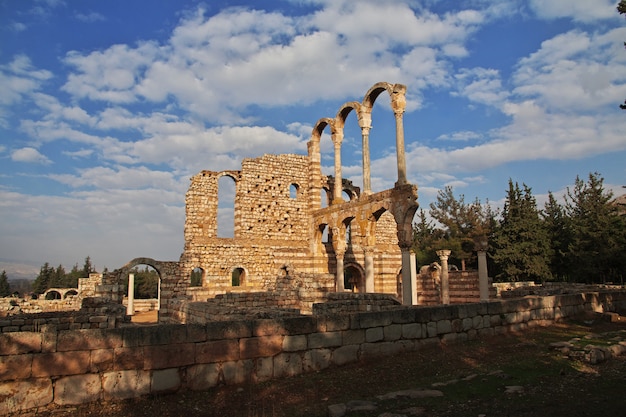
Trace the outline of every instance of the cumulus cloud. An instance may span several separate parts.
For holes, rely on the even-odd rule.
[[[11,159],[16,162],[34,163],[41,164],[50,164],[51,162],[46,156],[40,153],[37,149],[30,147],[24,147],[26,148],[17,149],[11,153]]]

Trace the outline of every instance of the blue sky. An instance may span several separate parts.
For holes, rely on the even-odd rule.
[[[44,262],[69,268],[89,255],[97,268],[115,269],[138,256],[177,261],[183,249],[184,199],[190,177],[202,170],[240,169],[241,159],[271,153],[305,153],[313,124],[322,117],[333,117],[343,102],[360,101],[371,86],[380,81],[406,84],[408,104],[404,119],[408,179],[419,186],[419,202],[426,210],[440,189],[452,184],[455,194],[501,206],[509,178],[529,185],[541,206],[549,190],[559,195],[580,176],[599,171],[609,189],[620,195],[626,182],[626,114],[617,106],[626,99],[626,20],[616,12],[617,0],[498,0],[440,1],[384,0],[166,1],[0,0],[0,267],[8,272],[38,269]],[[370,136],[373,191],[390,188],[396,179],[393,116],[386,97],[378,97]],[[343,175],[361,185],[360,135],[354,115],[349,116],[342,153]],[[332,174],[330,137],[322,138],[324,171]]]

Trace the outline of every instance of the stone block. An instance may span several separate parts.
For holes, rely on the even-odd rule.
[[[114,370],[114,349],[97,349],[91,351],[91,361],[90,372],[99,373],[106,372]]]
[[[126,370],[136,369],[139,367],[143,367],[143,360],[144,356],[142,347],[123,347],[114,349],[114,359],[113,370],[117,371]]]
[[[342,346],[342,332],[338,331],[334,332],[313,333],[308,335],[308,348],[312,349]]]
[[[365,340],[367,343],[371,343],[381,341],[384,339],[384,335],[383,328],[381,327],[375,327],[373,328],[369,328],[365,330]]]
[[[317,371],[328,368],[330,366],[331,360],[332,351],[329,349],[313,349],[305,352],[303,359],[303,368],[305,372]]]
[[[436,324],[436,330],[438,335],[444,334],[452,332],[452,328],[451,321],[449,320],[438,320]]]
[[[343,346],[336,349],[332,352],[331,360],[333,364],[338,365],[343,365],[349,363],[356,362],[358,359],[359,345],[346,345],[348,346]]]
[[[361,329],[356,330],[346,330],[342,332],[342,344],[345,345],[359,344],[365,342],[365,330]]]
[[[195,343],[199,342],[203,342],[207,340],[206,330],[205,326],[197,324],[186,324],[187,341]]]
[[[237,339],[242,338],[248,338],[252,336],[252,323],[248,321],[240,321],[234,321],[212,322],[207,324],[206,328],[207,340]]]
[[[71,352],[61,352],[34,354],[32,365],[32,377],[61,376],[83,374],[89,372],[90,362],[90,351],[73,351]]]
[[[250,378],[251,378],[254,365],[252,361],[243,361],[238,361],[226,362],[222,364],[222,374],[224,381],[227,385],[238,384],[246,382]]]
[[[216,386],[219,381],[220,369],[220,365],[216,363],[210,363],[208,364],[198,364],[188,367],[186,371],[185,385],[188,389],[196,391],[203,391]]]
[[[230,340],[210,341],[195,344],[195,363],[208,363],[228,361],[235,361],[239,359],[239,341],[231,338]]]
[[[419,323],[410,323],[402,325],[402,338],[407,339],[418,339],[422,337],[422,325]]]
[[[4,399],[0,403],[0,415],[11,415],[20,411],[32,409],[45,406],[53,401],[53,386],[50,378],[39,378],[26,380],[6,382],[0,382],[0,398]]]
[[[149,346],[144,346],[143,350],[144,354],[143,369],[160,369],[190,365],[195,363],[195,343],[181,343],[179,344]]]
[[[264,336],[262,337],[258,337],[244,338],[239,340],[239,347],[240,357],[243,359],[249,359],[263,357],[273,356],[282,351],[283,336]]]
[[[33,354],[22,354],[18,355],[0,356],[0,381],[25,379],[30,378],[31,374],[32,360]]]
[[[122,332],[118,330],[114,330],[106,331],[98,329],[91,329],[89,330],[82,330],[62,331],[58,333],[57,344],[57,351],[93,350],[94,349],[110,349],[122,347]]]
[[[271,356],[267,358],[259,358],[255,360],[255,369],[254,376],[255,382],[261,382],[269,380],[273,378],[274,372],[274,360]]]
[[[303,334],[299,335],[291,336],[285,336],[283,342],[283,351],[287,352],[302,351],[307,349],[307,336]]]
[[[304,316],[300,317],[289,317],[282,319],[282,324],[287,333],[285,334],[294,335],[305,334],[312,333],[316,331],[317,325],[316,321],[313,317],[309,316]]]
[[[274,356],[274,377],[278,378],[285,377],[293,376],[301,374],[303,369],[301,356],[297,353],[282,353]]]
[[[25,332],[10,332],[6,333],[0,333],[0,353],[3,355],[9,355],[41,352],[42,342],[42,338],[41,333]]]
[[[360,328],[364,329],[375,327],[384,326],[392,324],[393,316],[392,312],[381,311],[383,312],[372,312],[362,313],[358,315],[359,325]]]
[[[402,335],[402,325],[398,324],[391,324],[393,325],[386,326],[383,328],[384,338],[385,341],[395,341],[400,339]]]
[[[318,321],[323,321],[323,327],[322,331],[329,332],[344,330],[347,330],[351,328],[351,316],[347,314],[337,314],[333,315],[325,316]]]
[[[165,369],[153,371],[151,377],[151,393],[169,393],[176,392],[180,388],[181,384],[181,380],[179,370],[178,368],[168,368],[170,369]]]
[[[137,397],[149,394],[151,380],[150,375],[150,371],[138,370],[124,370],[105,373],[102,376],[103,400],[117,400]]]
[[[275,319],[265,319],[261,320],[257,320],[253,322],[252,333],[253,336],[265,336],[280,335],[284,335],[288,333],[285,329],[281,320]]]
[[[83,403],[96,401],[100,398],[102,390],[100,375],[96,374],[87,374],[83,375],[78,375],[63,377],[56,381],[54,385],[54,403],[61,405],[81,404]]]

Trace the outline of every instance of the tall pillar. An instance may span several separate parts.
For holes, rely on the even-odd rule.
[[[448,259],[451,252],[450,250],[440,250],[435,253],[440,257],[442,271],[441,272],[441,298],[442,304],[450,304],[449,286],[448,263]]]
[[[128,295],[127,312],[126,314],[131,316],[134,315],[134,275],[133,273],[129,273],[128,278]]]
[[[415,297],[413,295],[415,288],[414,284],[415,280],[415,274],[412,274],[411,261],[412,253],[411,255],[410,247],[401,247],[402,261],[402,303],[405,305],[413,305]]]
[[[367,195],[371,194],[371,176],[369,142],[369,134],[371,127],[371,108],[362,108],[358,114],[358,120],[362,135],[362,153],[363,175],[363,194]]]
[[[338,251],[340,252],[336,252],[336,292],[345,292],[344,283],[344,252]]]
[[[397,159],[398,179],[395,186],[407,184],[406,171],[406,163],[404,141],[403,116],[406,106],[406,99],[405,95],[406,91],[406,86],[399,84],[394,84],[391,99],[391,105],[394,113],[396,124],[396,145]]]
[[[410,253],[411,255],[410,259],[411,271],[411,282],[413,291],[411,292],[412,296],[412,305],[417,305],[417,291],[416,293],[417,285],[417,270],[416,265],[417,265],[415,252],[411,251]]]
[[[477,250],[478,260],[478,265],[479,287],[480,301],[488,301],[489,299],[488,269],[487,267],[486,250]]]
[[[365,270],[365,293],[371,293],[375,292],[374,281],[374,265],[373,248],[369,247],[364,248]]]
[[[336,131],[331,134],[334,147],[334,174],[335,178],[334,183],[333,200],[333,204],[338,204],[343,202],[342,193],[342,182],[341,159],[341,146],[343,138],[343,131]]]

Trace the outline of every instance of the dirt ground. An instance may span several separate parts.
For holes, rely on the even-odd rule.
[[[91,416],[98,417],[141,416],[184,416],[188,417],[213,416],[270,417],[328,416],[330,405],[359,400],[375,402],[376,409],[371,411],[350,411],[346,416],[490,416],[616,416],[626,413],[626,357],[622,355],[596,365],[570,359],[560,351],[550,348],[550,342],[567,341],[574,337],[601,343],[601,339],[610,339],[618,335],[626,341],[626,322],[611,323],[594,316],[580,318],[546,328],[540,328],[518,334],[511,334],[451,345],[433,345],[416,352],[348,365],[319,372],[255,385],[223,386],[204,392],[188,392],[116,402],[104,402],[68,407],[49,406],[36,412],[23,413],[19,416]],[[410,389],[439,389],[443,395],[439,397],[413,399],[405,397],[381,401],[377,396],[396,391]],[[517,387],[518,393],[506,394],[507,387]]]

